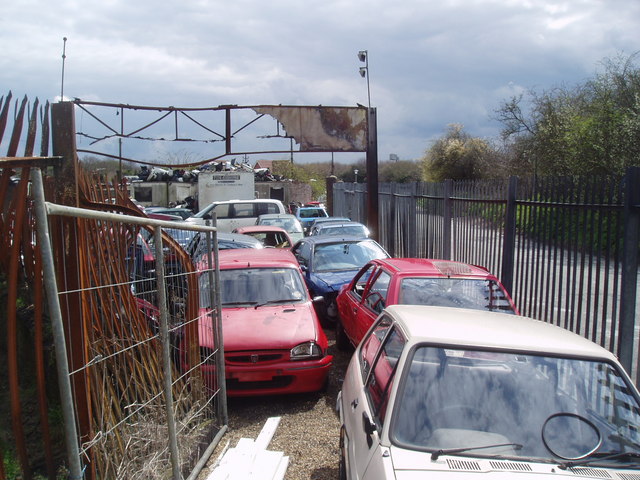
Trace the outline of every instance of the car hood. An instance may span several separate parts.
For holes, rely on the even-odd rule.
[[[318,336],[316,315],[310,302],[301,304],[261,306],[262,307],[222,308],[222,318],[223,338],[225,351],[230,351],[260,349],[289,349],[301,343],[312,340],[318,342]],[[208,311],[201,311],[200,324],[200,341],[203,346],[212,346],[212,338]]]
[[[358,270],[349,270],[315,273],[310,276],[312,283],[320,293],[330,292],[333,291],[338,292],[341,287],[352,280]]]
[[[449,480],[460,478],[471,478],[474,474],[480,476],[484,479],[511,480],[528,479],[532,480],[565,477],[575,478],[575,474],[558,469],[557,464],[536,463],[513,460],[500,460],[492,458],[477,458],[462,456],[441,456],[435,461],[431,461],[429,452],[419,452],[396,447],[390,447],[391,455],[396,480],[413,480],[424,479],[427,475],[430,480],[444,479]]]

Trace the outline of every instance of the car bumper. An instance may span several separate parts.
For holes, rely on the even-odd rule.
[[[233,397],[298,393],[321,391],[326,384],[333,357],[327,354],[324,358],[308,361],[284,362],[266,365],[237,366],[225,364],[227,395]],[[215,375],[215,367],[209,366],[203,366],[203,371],[207,377]]]

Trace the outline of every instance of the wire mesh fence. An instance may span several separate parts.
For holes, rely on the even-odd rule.
[[[207,309],[199,309],[202,278],[217,275],[213,258],[217,255],[215,233],[209,233],[209,262],[202,270],[197,270],[179,243],[187,241],[195,229],[207,231],[207,227],[185,227],[177,222],[162,222],[112,213],[47,204],[49,215],[64,215],[73,219],[77,227],[74,246],[78,253],[79,289],[61,288],[58,293],[62,305],[80,302],[81,322],[69,315],[63,316],[66,331],[82,329],[81,342],[69,342],[72,357],[83,359],[69,371],[69,383],[74,386],[75,414],[88,413],[88,423],[79,422],[80,450],[81,460],[94,478],[187,478],[207,455],[226,426],[226,403],[221,332],[217,304],[209,302]],[[53,244],[68,243],[68,231],[57,229],[56,234],[62,236]],[[209,298],[216,298],[215,282],[207,282]],[[210,340],[206,353],[200,346],[202,337]],[[203,375],[205,365],[214,365],[213,374]]]

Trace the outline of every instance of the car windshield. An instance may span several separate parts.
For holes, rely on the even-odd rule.
[[[275,268],[256,268],[220,270],[221,293],[221,300],[222,306],[245,306],[260,305],[272,303],[297,303],[308,300],[304,283],[298,270],[293,268]],[[209,276],[206,272],[200,276],[200,294],[201,308],[210,308],[212,304],[209,298]]]
[[[492,448],[469,450],[465,455],[496,455],[559,462],[545,445],[555,444],[554,452],[567,452],[571,454],[560,458],[587,456],[598,441],[585,425],[590,425],[599,432],[602,443],[595,454],[594,463],[620,461],[604,459],[605,454],[628,452],[640,454],[640,412],[638,400],[632,393],[633,389],[612,365],[606,362],[502,352],[452,349],[430,346],[420,346],[414,350],[405,370],[405,374],[398,393],[390,434],[395,444],[411,449],[429,451],[500,445]],[[551,434],[549,427],[552,421],[558,423]],[[578,417],[580,422],[567,421]]]
[[[442,306],[494,311],[516,314],[504,291],[496,281],[480,279],[466,279],[439,277],[432,278],[422,277],[415,277],[402,279],[398,304]]]
[[[346,242],[326,244],[319,244],[315,246],[313,260],[313,270],[317,272],[337,271],[359,269],[369,261],[375,259],[386,258],[387,256],[383,249],[370,240],[369,242]]]
[[[297,220],[287,219],[274,218],[272,219],[262,219],[260,222],[261,225],[276,226],[282,228],[288,232],[302,233],[303,230],[300,224]]]
[[[323,217],[327,217],[327,214],[325,210],[320,208],[302,208],[299,210],[299,214],[300,218],[308,218]]]

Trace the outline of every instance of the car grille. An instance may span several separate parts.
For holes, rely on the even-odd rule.
[[[227,353],[225,356],[225,361],[231,365],[240,365],[263,364],[274,363],[282,360],[286,360],[284,353],[276,352],[255,352],[249,353],[244,352],[240,353]]]

